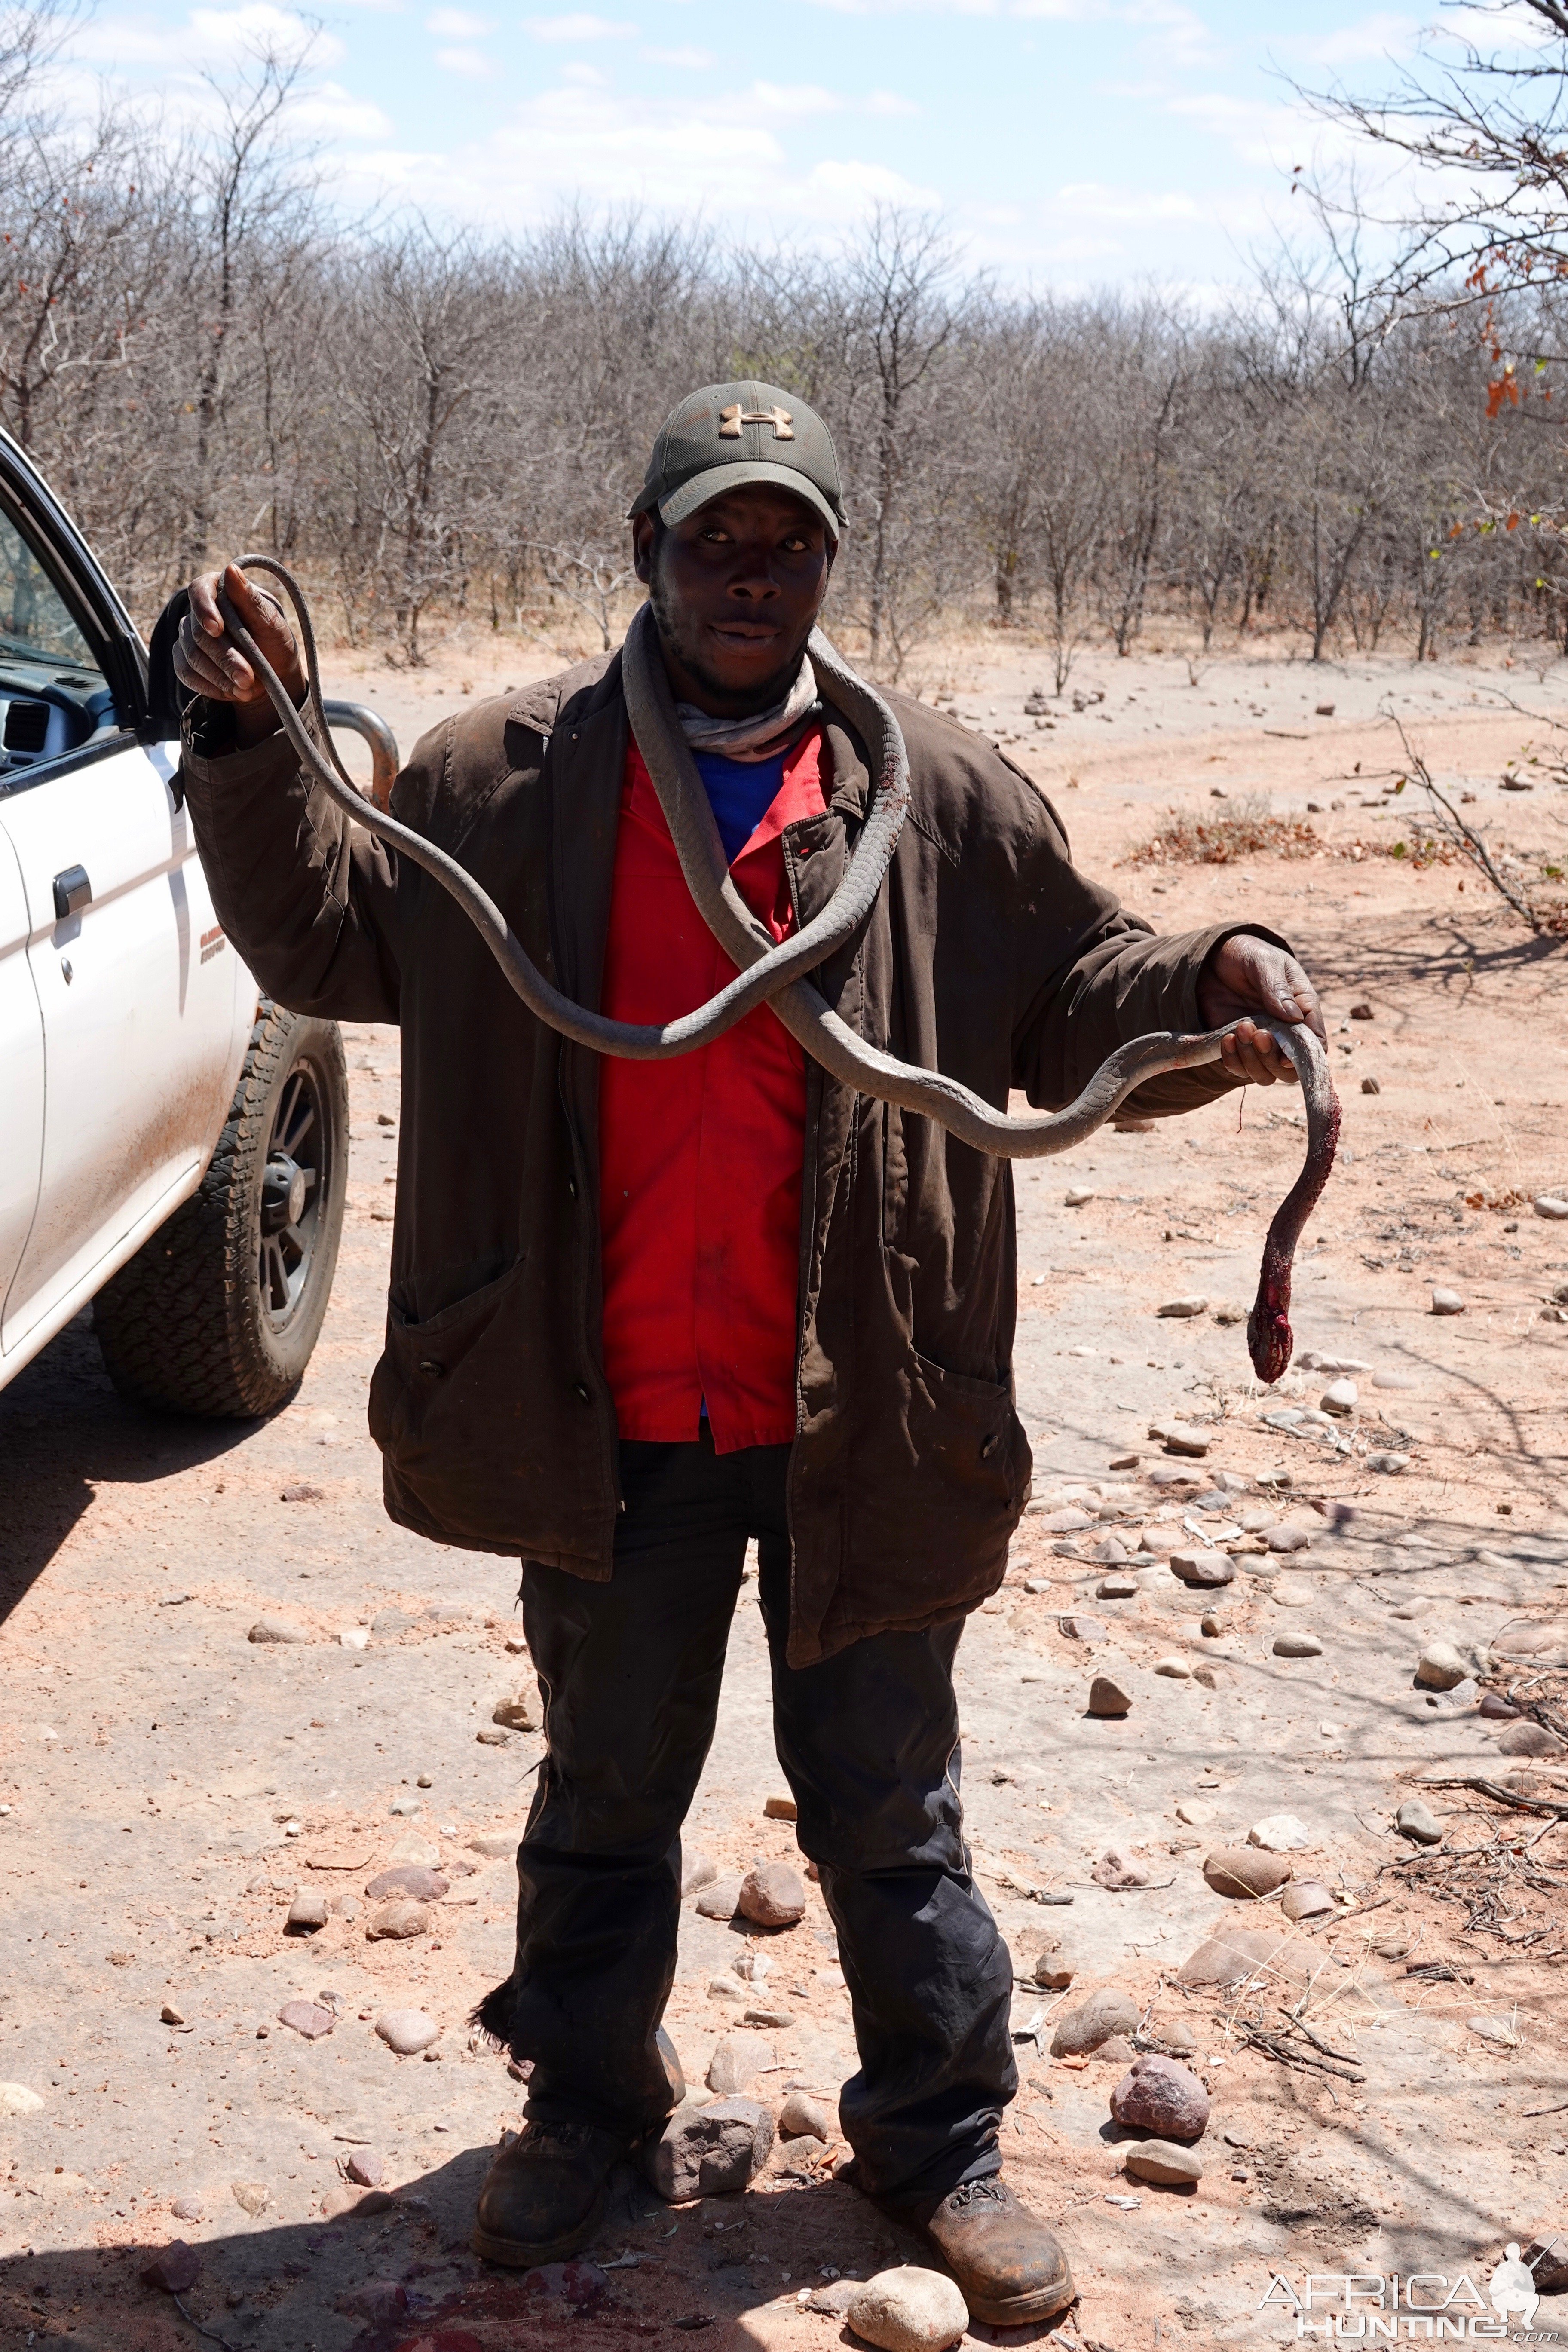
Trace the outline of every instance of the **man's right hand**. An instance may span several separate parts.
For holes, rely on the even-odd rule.
[[[296,641],[280,605],[231,562],[222,572],[205,573],[188,584],[189,608],[182,623],[173,659],[176,677],[188,691],[234,706],[237,739],[241,748],[256,743],[278,728],[277,717],[264,685],[228,635],[216,599],[220,586],[256,643],[297,704],[303,700],[306,680]]]

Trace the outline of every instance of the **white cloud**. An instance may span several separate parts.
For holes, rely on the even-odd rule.
[[[1063,185],[1053,199],[1051,208],[1073,218],[1107,222],[1146,223],[1157,221],[1195,221],[1203,217],[1202,208],[1192,195],[1176,190],[1150,195],[1122,187],[1111,187],[1100,183],[1085,182]]]
[[[470,42],[485,37],[494,28],[489,21],[468,12],[458,8],[439,7],[425,19],[425,29],[432,35],[457,41]]]
[[[645,61],[684,71],[702,71],[710,69],[717,65],[718,59],[711,52],[695,46],[671,48],[644,48],[639,54]]]
[[[195,7],[183,25],[163,22],[150,16],[107,16],[85,24],[73,44],[74,55],[115,73],[128,67],[151,67],[177,74],[232,64],[265,47],[289,54],[309,53],[313,63],[326,68],[342,62],[347,53],[342,40],[317,29],[291,10],[271,5],[269,0],[249,0],[247,5],[227,11]]]
[[[789,86],[757,80],[751,87],[749,97],[760,110],[772,117],[802,118],[843,110],[845,101],[840,96],[819,86],[807,85]]]
[[[1420,19],[1379,11],[1355,24],[1321,34],[1300,37],[1279,45],[1285,53],[1308,64],[1330,69],[1411,54],[1417,43],[1422,28]]]
[[[911,118],[919,116],[924,110],[912,100],[898,93],[879,89],[869,93],[865,103],[865,110],[870,115],[886,118]]]
[[[326,82],[314,87],[295,101],[291,120],[310,135],[331,139],[385,139],[393,135],[393,124],[378,105],[334,82]]]
[[[441,70],[469,79],[483,79],[490,73],[491,68],[486,57],[477,49],[465,47],[449,47],[437,49],[435,62]]]
[[[591,14],[569,14],[557,16],[525,19],[525,28],[534,38],[544,42],[571,44],[626,37],[634,34],[637,28],[629,23],[612,21]]]

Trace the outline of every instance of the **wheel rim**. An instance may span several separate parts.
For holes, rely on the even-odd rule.
[[[331,1173],[330,1126],[322,1081],[310,1065],[301,1061],[289,1072],[279,1093],[263,1170],[258,1248],[258,1288],[262,1316],[275,1334],[286,1330],[306,1296],[318,1253]]]

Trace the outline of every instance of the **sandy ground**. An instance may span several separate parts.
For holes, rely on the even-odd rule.
[[[1568,1616],[1563,1410],[1568,1231],[1531,1204],[1568,1187],[1563,945],[1534,937],[1458,866],[1393,859],[1414,793],[1385,805],[1396,709],[1438,778],[1531,875],[1562,848],[1568,799],[1539,762],[1550,730],[1498,704],[1561,710],[1562,696],[1520,667],[1215,661],[1083,658],[1047,725],[1023,712],[1043,656],[940,647],[916,681],[995,735],[1058,803],[1080,858],[1164,929],[1244,912],[1289,938],[1322,985],[1346,1117],[1341,1164],[1301,1250],[1298,1350],[1354,1360],[1359,1402],[1349,1421],[1310,1420],[1331,1373],[1301,1369],[1260,1395],[1229,1307],[1250,1298],[1264,1225],[1300,1159],[1300,1110],[1282,1088],[1020,1171],[1020,1406],[1037,1449],[1036,1489],[1003,1592],[972,1621],[961,1654],[967,1814],[978,1873],[1025,1974],[1044,1935],[1061,1934],[1077,1974],[1063,1996],[1020,1985],[1014,2015],[1024,2087],[1004,2131],[1007,2170],[1068,2241],[1083,2300],[1054,2335],[1070,2348],[1291,2338],[1273,2277],[1422,2271],[1487,2278],[1509,2242],[1568,2224],[1568,2062],[1562,1997],[1564,1772],[1541,1724],[1421,1690],[1415,1660],[1441,1634],[1478,1668],[1479,1688],[1565,1710]],[[381,1320],[398,1103],[396,1035],[350,1032],[355,1154],[342,1259],[324,1336],[298,1401],[262,1427],[156,1422],[119,1403],[80,1322],[0,1395],[5,1489],[0,1797],[5,1942],[0,2073],[43,2105],[0,2125],[0,2342],[125,2352],[190,2344],[454,2352],[569,2341],[584,2352],[692,2334],[718,2352],[806,2352],[845,2340],[840,2320],[802,2305],[826,2271],[866,2273],[913,2251],[821,2162],[772,2165],[746,2197],[670,2210],[625,2175],[599,2245],[605,2296],[589,2313],[479,2267],[466,2245],[477,2181],[522,2094],[463,2021],[510,1954],[515,1837],[540,1741],[480,1744],[497,1702],[527,1688],[507,1564],[425,1546],[385,1523],[363,1409]],[[686,1911],[670,2029],[692,2082],[742,2008],[708,1990],[746,1952],[769,1966],[745,1995],[784,2017],[758,2095],[836,2087],[855,2062],[831,1936],[815,1887],[802,1925],[770,1937]],[[1052,2058],[1054,2018],[1102,1986],[1138,2000],[1145,2042],[1188,2049],[1215,2101],[1195,2191],[1130,2180],[1107,2101],[1126,2057]],[[759,1621],[746,1601],[689,1841],[727,1867],[785,1856]],[[1124,864],[1173,811],[1224,815],[1220,793],[1311,824],[1318,850],[1224,866]],[[418,678],[340,657],[328,686],[379,701],[407,742],[443,706],[550,667],[542,651],[457,649]],[[1212,1892],[1204,1856],[1281,1811],[1306,1824],[1295,1874],[1327,1883],[1335,1909],[1314,1926]],[[364,1883],[402,1852],[440,1857],[452,1888],[416,1941],[366,1941]],[[1239,1553],[1215,1614],[1163,1565],[1172,1546],[1212,1550],[1247,1517],[1303,1531],[1304,1549]],[[1206,1936],[1238,1925],[1273,1929],[1276,1951],[1249,1984],[1217,1993],[1175,1981]],[[424,2008],[443,2029],[426,2058],[395,2059],[372,2031],[387,2005]],[[184,2313],[137,2273],[174,2236],[202,2258]],[[1089,1677],[1110,1656],[1133,1698],[1119,1723],[1085,1713]],[[1419,1789],[1447,1832],[1429,1852],[1394,1834],[1395,1808]],[[388,2190],[362,2210],[342,2170],[356,2146],[380,2155]],[[284,1933],[289,1900],[309,1885],[338,1906],[311,1938]],[[331,2034],[307,2042],[277,2019],[300,1995],[336,2011]],[[1103,1598],[1105,1534],[1152,1560]],[[1169,1455],[1151,1425],[1194,1427],[1207,1454]],[[309,1635],[288,1646],[247,1642],[263,1612]],[[1112,1851],[1143,1883],[1116,1891],[1090,1874]],[[1460,1293],[1463,1315],[1431,1314],[1434,1285]],[[1568,2299],[1552,2295],[1537,2324],[1568,2328]]]

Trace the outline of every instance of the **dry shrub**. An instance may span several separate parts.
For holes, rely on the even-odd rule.
[[[1225,865],[1264,854],[1300,859],[1321,852],[1324,845],[1312,827],[1300,819],[1277,816],[1267,798],[1253,794],[1214,815],[1199,815],[1173,809],[1158,832],[1122,862],[1133,866],[1205,864]]]

